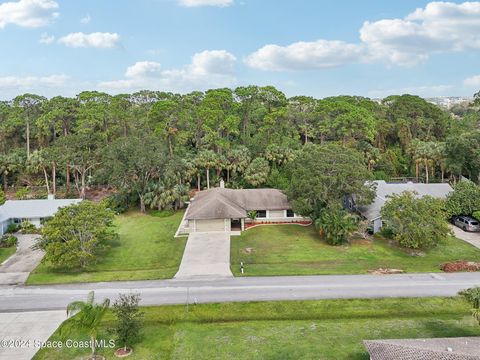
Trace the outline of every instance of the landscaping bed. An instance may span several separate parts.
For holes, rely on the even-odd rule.
[[[186,238],[175,239],[174,235],[183,215],[183,211],[176,212],[170,216],[159,217],[134,211],[117,216],[114,223],[118,227],[119,239],[117,243],[111,243],[100,261],[83,272],[62,271],[54,270],[46,264],[39,265],[28,278],[27,284],[36,284],[109,281],[124,280],[139,280],[172,278],[178,269],[186,242]]]
[[[338,274],[363,274],[380,269],[394,269],[406,272],[441,272],[440,265],[449,262],[453,262],[462,259],[469,261],[474,261],[480,259],[480,249],[453,237],[449,237],[435,248],[428,251],[416,252],[407,251],[398,247],[395,243],[376,236],[369,240],[360,239],[352,241],[350,245],[336,246],[328,245],[321,239],[313,226],[301,226],[278,225],[274,226],[260,226],[244,232],[239,236],[231,238],[231,269],[235,276],[241,276],[240,262],[244,263],[244,276],[295,275]]]
[[[139,343],[133,345],[134,352],[127,359],[196,359],[320,359],[331,360],[354,359],[370,359],[361,341],[368,339],[473,336],[480,336],[480,328],[470,315],[468,303],[459,298],[415,298],[397,299],[380,299],[263,302],[190,305],[188,309],[184,306],[145,307],[145,320]],[[64,360],[75,359],[88,355],[88,349],[68,348],[58,349],[41,349],[34,359]],[[110,340],[114,336],[111,331],[114,316],[108,312],[101,325],[98,339]],[[88,340],[88,334],[73,328],[65,337],[76,340]],[[116,347],[100,349],[99,353],[111,360]],[[59,340],[59,330],[49,340]]]

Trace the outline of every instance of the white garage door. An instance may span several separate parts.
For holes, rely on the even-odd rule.
[[[196,220],[196,231],[198,232],[219,231],[225,231],[225,220],[223,219],[213,219],[209,220]]]

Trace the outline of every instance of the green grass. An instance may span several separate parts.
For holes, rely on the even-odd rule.
[[[426,252],[424,256],[414,256],[383,239],[377,238],[371,243],[359,242],[344,246],[331,246],[325,243],[318,235],[313,226],[305,227],[293,225],[277,225],[275,226],[261,226],[243,232],[241,236],[232,236],[231,241],[231,268],[234,275],[240,276],[239,264],[243,260],[246,276],[295,275],[334,274],[354,274],[365,273],[369,270],[380,268],[390,268],[401,269],[407,272],[438,272],[440,264],[448,261],[463,260],[479,261],[480,255],[480,250],[461,240],[451,237],[432,250]]]
[[[64,272],[56,271],[45,264],[40,265],[31,273],[26,284],[40,284],[129,280],[156,279],[171,278],[177,272],[183,253],[187,238],[173,238],[184,212],[178,212],[168,217],[160,217],[149,215],[143,215],[137,212],[130,212],[116,217],[115,223],[118,228],[119,238],[118,242],[112,244],[100,261],[83,272]]]
[[[459,298],[420,298],[392,299],[334,300],[281,302],[208,304],[190,306],[188,312],[184,306],[145,307],[145,322],[140,341],[134,347],[134,354],[128,359],[186,359],[249,359],[369,359],[361,340],[369,339],[470,336],[480,336],[480,328],[470,315],[468,304]],[[88,349],[64,349],[59,350],[43,349],[36,355],[35,360],[48,359],[78,359],[88,354]],[[114,326],[112,314],[108,313],[102,324],[99,338],[107,340],[115,338],[110,329]],[[64,339],[88,340],[87,333],[75,329],[65,334]],[[114,349],[101,349],[100,353],[111,359]],[[59,330],[50,339],[59,340]]]
[[[16,250],[16,246],[11,246],[13,247],[1,248],[0,249],[0,264],[14,254]]]

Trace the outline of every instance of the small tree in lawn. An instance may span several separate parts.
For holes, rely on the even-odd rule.
[[[90,337],[91,354],[90,359],[95,359],[96,345],[96,339],[98,334],[98,330],[102,319],[108,309],[110,303],[110,299],[106,299],[100,304],[95,302],[94,293],[92,290],[87,297],[87,301],[74,301],[67,305],[67,316],[77,315],[71,318],[62,329],[62,333],[67,329],[73,328],[75,329],[79,328],[87,331]]]
[[[458,294],[464,297],[464,299],[468,301],[469,302],[471,306],[471,310],[473,318],[480,324],[480,287],[476,286],[478,287],[471,288],[464,290],[460,291]]]
[[[441,241],[447,237],[450,233],[445,214],[443,201],[429,196],[425,196],[421,198],[417,198],[415,192],[406,192],[399,194],[391,195],[381,210],[381,214],[387,229],[391,230],[395,238],[401,246],[412,249],[426,249],[434,247]]]
[[[113,306],[113,311],[117,319],[115,330],[117,336],[118,344],[123,345],[122,354],[127,354],[131,352],[131,345],[138,339],[140,330],[142,325],[143,316],[144,314],[139,310],[140,294],[136,293],[129,294],[119,294],[119,298],[115,302]]]
[[[315,224],[316,226],[323,234],[327,243],[331,245],[341,245],[348,241],[348,236],[357,229],[353,216],[340,208],[336,206],[331,206],[323,209],[321,212],[319,218],[316,219]]]
[[[4,192],[2,191],[4,190],[0,190],[0,206],[4,204],[6,201],[6,197]]]

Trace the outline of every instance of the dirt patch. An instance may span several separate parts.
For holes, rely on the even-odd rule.
[[[358,238],[353,238],[355,239],[350,239],[349,243],[352,245],[370,245],[374,242],[370,239]]]
[[[399,274],[404,273],[404,270],[398,269],[381,268],[377,268],[379,269],[369,270],[368,273],[375,275],[384,275],[395,274]]]
[[[440,265],[440,269],[445,272],[473,272],[480,271],[480,262],[462,261],[457,261],[455,262],[451,262]]]

